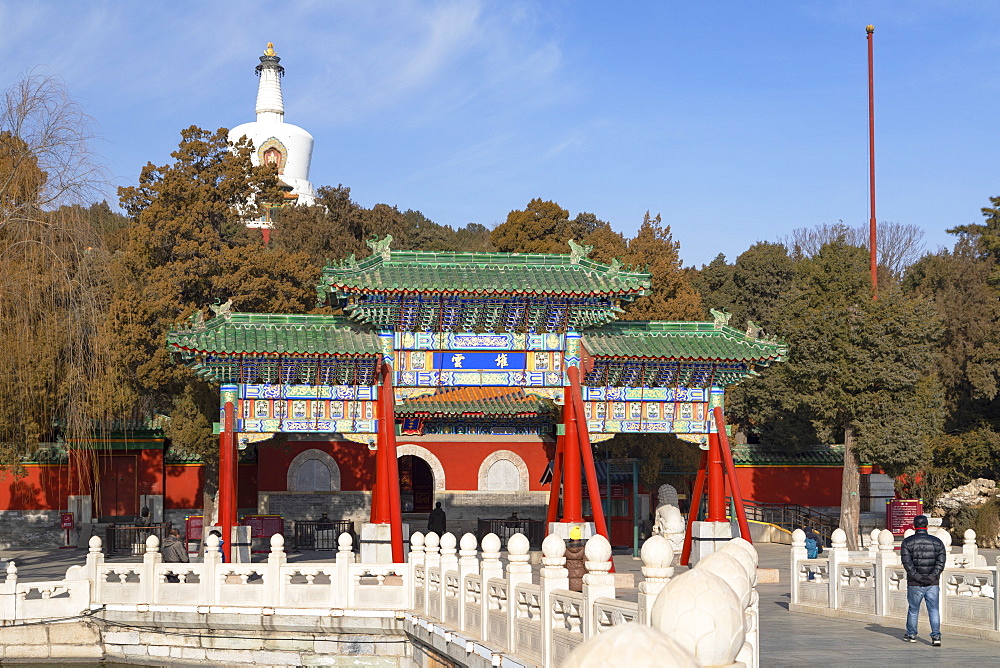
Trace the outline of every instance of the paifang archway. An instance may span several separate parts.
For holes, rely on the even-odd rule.
[[[582,520],[581,484],[585,474],[599,532],[606,534],[590,444],[620,433],[673,433],[706,446],[716,441],[711,411],[722,404],[724,388],[783,358],[785,345],[765,338],[752,322],[745,332],[729,327],[727,314],[715,312],[715,322],[615,322],[622,305],[648,292],[651,275],[624,269],[618,260],[606,265],[587,258],[588,248],[570,241],[570,254],[529,255],[392,251],[389,238],[369,243],[373,255],[324,268],[317,291],[321,304],[342,310],[345,316],[241,314],[220,308],[212,321],[198,319],[168,335],[168,347],[202,376],[222,383],[222,406],[233,406],[222,426],[220,488],[233,469],[234,433],[292,432],[336,435],[366,443],[376,451],[371,522],[392,524],[393,559],[403,558],[396,433],[434,433],[474,439],[477,434],[558,434],[549,520],[575,524]],[[560,480],[562,484],[562,516],[558,516]]]

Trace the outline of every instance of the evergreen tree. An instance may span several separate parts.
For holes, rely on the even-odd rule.
[[[692,287],[688,277],[683,270],[679,254],[680,244],[673,240],[669,226],[662,226],[659,214],[652,218],[647,211],[635,238],[630,240],[624,260],[633,266],[648,270],[652,276],[652,287],[648,294],[639,298],[625,307],[624,319],[639,320],[699,320],[703,313],[700,296]]]

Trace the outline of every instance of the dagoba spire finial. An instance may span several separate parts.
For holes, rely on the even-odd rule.
[[[284,73],[284,69],[280,64],[280,59],[275,50],[272,42],[268,42],[262,56],[259,57],[260,63],[255,70],[260,79],[256,104],[257,121],[270,120],[283,122],[283,101],[280,80]]]

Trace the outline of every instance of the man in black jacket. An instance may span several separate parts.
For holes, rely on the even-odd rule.
[[[908,610],[904,641],[916,642],[918,618],[921,600],[925,601],[931,627],[932,646],[941,646],[939,597],[940,593],[939,581],[946,562],[946,552],[943,542],[935,536],[929,535],[927,530],[928,520],[925,515],[919,515],[913,519],[914,534],[903,540],[901,551],[901,559],[907,575],[907,588]]]

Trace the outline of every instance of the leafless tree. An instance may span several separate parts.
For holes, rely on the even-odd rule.
[[[924,241],[924,230],[915,225],[896,222],[881,222],[877,228],[877,246],[878,264],[896,278],[902,275],[903,271],[921,257],[926,249]],[[838,223],[817,225],[811,228],[796,228],[787,237],[778,240],[788,248],[793,257],[810,257],[816,254],[824,244],[840,239],[848,244],[869,249],[869,229],[867,225],[854,227],[845,224],[840,220]]]
[[[89,439],[95,428],[121,405],[106,346],[101,340],[109,292],[101,240],[80,206],[87,203],[101,188],[103,172],[91,149],[95,137],[92,124],[58,78],[27,74],[0,95],[0,259],[5,270],[0,275],[0,393],[5,399],[0,404],[0,466],[17,470],[22,459],[40,445],[59,438]]]

